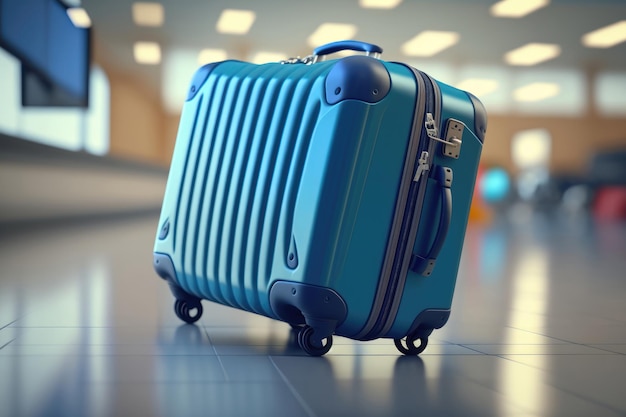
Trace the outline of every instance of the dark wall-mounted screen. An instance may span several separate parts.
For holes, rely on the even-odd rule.
[[[90,60],[90,29],[75,27],[66,12],[67,7],[58,0],[0,0],[0,46],[20,60],[22,65],[22,106],[87,107],[88,103]]]

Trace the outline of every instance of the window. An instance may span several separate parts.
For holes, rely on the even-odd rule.
[[[513,136],[511,146],[512,158],[513,162],[518,170],[517,181],[517,190],[520,196],[524,200],[530,200],[536,197],[539,190],[549,179],[549,164],[551,153],[551,145],[552,139],[550,133],[544,129],[532,129],[518,132]]]
[[[597,109],[599,113],[605,116],[622,116],[626,115],[626,73],[622,72],[603,72],[598,74],[595,83],[594,98]]]
[[[90,94],[90,104],[88,109],[74,108],[37,108],[33,107],[25,108],[21,107],[21,87],[20,62],[6,51],[0,48],[0,109],[0,131],[21,138],[75,151],[81,150],[101,155],[107,153],[109,148],[110,94],[110,89],[107,77],[103,70],[96,66],[91,69]]]

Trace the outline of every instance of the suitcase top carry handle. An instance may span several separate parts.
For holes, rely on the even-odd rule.
[[[344,40],[325,44],[314,49],[313,54],[316,57],[327,55],[345,50],[350,50],[364,52],[369,56],[376,58],[379,58],[383,51],[381,47],[377,45],[359,41],[351,40]]]
[[[351,50],[365,53],[367,56],[379,59],[383,50],[381,47],[377,45],[359,41],[351,40],[345,40],[329,43],[315,48],[312,54],[303,58],[297,57],[280,61],[281,64],[303,64],[310,65],[318,62],[319,58],[324,56],[345,50]]]
[[[441,210],[435,238],[430,249],[425,256],[420,256],[414,253],[411,258],[410,269],[414,272],[424,276],[430,276],[435,266],[436,260],[446,238],[450,225],[452,214],[452,198],[451,187],[453,174],[451,168],[440,166],[435,166],[435,179],[440,192],[441,200]],[[425,224],[434,226],[436,222],[429,222]],[[434,234],[431,230],[426,236]]]

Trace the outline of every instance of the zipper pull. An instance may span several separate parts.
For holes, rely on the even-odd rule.
[[[419,181],[422,175],[429,170],[429,164],[428,160],[429,158],[429,154],[426,150],[421,153],[421,156],[418,161],[418,165],[417,170],[413,179],[415,182]]]
[[[426,117],[425,126],[427,133],[427,134],[431,139],[440,140],[438,137],[438,130],[433,116],[432,113],[426,113]]]

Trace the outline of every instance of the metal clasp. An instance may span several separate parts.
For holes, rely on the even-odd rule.
[[[461,145],[461,140],[455,137],[451,137],[450,140],[445,140],[438,137],[438,130],[432,113],[427,113],[426,116],[425,127],[428,135],[430,139],[440,142],[448,146],[455,147]]]
[[[318,55],[309,55],[307,56],[302,58],[298,56],[299,57],[293,57],[286,60],[284,60],[280,61],[280,64],[296,64],[301,63],[306,65],[310,65],[316,63],[318,59]]]
[[[462,139],[465,126],[461,121],[454,119],[450,118],[447,122],[447,126],[445,132],[445,137],[447,142],[452,142],[452,144],[448,144],[442,147],[442,151],[445,156],[453,158],[458,159],[461,151]]]

